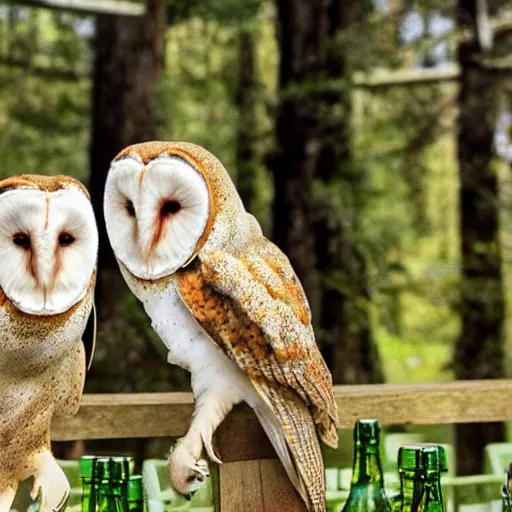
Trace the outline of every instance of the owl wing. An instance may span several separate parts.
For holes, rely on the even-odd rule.
[[[60,405],[55,412],[55,416],[72,416],[77,413],[83,393],[85,382],[85,378],[84,365],[87,372],[90,368],[95,351],[97,324],[96,311],[94,302],[86,324],[86,327],[82,336],[82,343],[78,344],[77,351],[72,353],[66,362],[66,366],[61,370],[69,374],[69,394]]]
[[[273,412],[283,430],[287,445],[295,461],[295,465],[313,503],[323,496],[323,466],[316,434],[316,427],[322,440],[331,447],[337,446],[337,410],[332,387],[332,379],[315,342],[309,309],[303,290],[286,256],[275,245],[261,237],[244,251],[235,256],[221,251],[211,252],[201,256],[177,274],[181,297],[195,318],[212,339],[248,376],[261,398]],[[265,430],[269,433],[269,425],[260,417]]]
[[[95,351],[97,332],[97,317],[95,305],[93,302],[92,308],[82,337],[82,342],[84,346],[85,350],[86,360],[86,370],[89,371],[91,366]]]

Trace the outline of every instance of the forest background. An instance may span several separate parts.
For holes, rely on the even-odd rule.
[[[184,140],[203,145],[223,162],[236,184],[247,209],[258,218],[266,234],[288,254],[311,302],[316,337],[336,384],[428,382],[509,377],[512,347],[512,166],[512,4],[503,0],[153,0],[128,2],[101,0],[74,3],[74,9],[57,9],[55,0],[22,0],[0,3],[0,177],[24,173],[69,174],[83,181],[90,189],[100,229],[97,298],[99,327],[96,357],[85,388],[89,392],[176,391],[190,389],[186,373],[165,363],[165,348],[151,328],[145,312],[123,283],[106,237],[102,211],[103,186],[110,161],[125,145],[148,140]],[[494,423],[430,429],[431,440],[456,444],[459,474],[480,473],[484,444],[507,438],[507,425]],[[132,450],[139,458],[165,455],[162,440],[112,441],[87,445],[87,449]],[[71,456],[84,447],[63,444],[54,447],[61,456]],[[351,444],[346,435],[339,457],[350,458],[343,450]]]

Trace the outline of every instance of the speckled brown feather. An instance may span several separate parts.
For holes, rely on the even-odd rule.
[[[305,302],[298,301],[295,292],[298,281],[288,276],[284,279],[274,272],[261,255],[265,250],[278,252],[273,244],[262,238],[259,245],[251,244],[250,254],[240,258],[219,251],[203,256],[189,268],[184,269],[177,274],[181,295],[200,323],[212,326],[204,329],[209,333],[215,329],[222,333],[223,346],[248,375],[255,370],[255,377],[265,376],[269,381],[291,388],[310,406],[315,422],[319,424],[320,434],[326,444],[335,447],[337,443],[336,423],[337,411],[332,386],[331,376],[317,348],[310,322],[303,322],[297,318],[297,312],[304,314]],[[241,335],[240,326],[228,323],[236,310],[236,322],[241,321],[241,314],[245,315],[251,329]],[[224,306],[230,313],[223,316],[218,304],[230,301],[229,307]],[[273,298],[271,293],[276,294],[275,289],[279,290],[279,298]],[[259,269],[258,273],[250,272],[255,266]],[[279,264],[274,256],[273,265]],[[250,267],[243,263],[251,261]]]
[[[68,311],[53,317],[39,317],[22,313],[0,292],[2,298],[0,310],[0,342],[2,349],[0,364],[0,493],[8,486],[13,486],[16,482],[28,478],[33,470],[33,455],[44,449],[50,449],[50,425],[53,415],[74,415],[78,409],[85,377],[85,353],[79,334],[74,342],[66,338],[66,333],[74,329],[80,330],[85,325],[92,303],[94,284],[94,275],[86,297]],[[45,357],[41,357],[41,348],[52,344],[55,348]],[[40,347],[32,340],[40,340]]]
[[[273,410],[282,426],[297,469],[309,496],[312,510],[324,510],[324,478],[322,458],[315,429],[317,422],[320,437],[331,446],[337,446],[336,418],[337,414],[330,375],[315,343],[309,319],[309,311],[296,277],[288,271],[289,266],[280,266],[282,255],[270,242],[262,238],[257,246],[251,245],[250,252],[237,259],[225,253],[217,252],[198,259],[191,266],[177,273],[180,292],[183,299],[197,320],[209,335],[248,376],[261,397]],[[272,267],[264,260],[272,255]]]
[[[0,287],[0,489],[0,494],[8,488],[16,488],[18,481],[24,480],[33,474],[36,455],[45,450],[50,450],[50,426],[53,415],[73,415],[77,412],[82,394],[85,376],[85,350],[80,338],[91,310],[96,276],[94,272],[90,279],[85,297],[65,312],[51,316],[39,316],[25,313],[16,308]],[[51,192],[72,187],[90,197],[84,186],[74,179],[64,176],[51,177],[30,175],[24,175],[0,180],[0,192],[18,188],[33,188]]]
[[[82,183],[76,180],[67,176],[62,175],[56,176],[30,175],[18,175],[20,176],[11,177],[0,181],[0,193],[6,189],[29,187],[38,189],[49,192],[53,192],[64,189],[71,186],[79,190],[89,198],[89,193]]]

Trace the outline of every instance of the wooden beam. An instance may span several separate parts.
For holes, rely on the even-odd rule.
[[[176,436],[180,436],[185,433],[190,421],[193,410],[193,397],[191,393],[142,393],[138,394],[84,394],[79,412],[75,417],[55,418],[52,428],[52,439],[58,440],[102,439],[109,438],[132,438]]]
[[[512,380],[486,380],[482,381],[458,381],[438,384],[343,386],[334,387],[339,411],[340,428],[351,428],[357,418],[378,418],[382,425],[401,424],[443,424],[500,421],[512,421],[512,410],[506,398],[512,396]],[[52,439],[59,440],[119,438],[174,437],[182,436],[187,430],[193,410],[193,396],[188,393],[154,393],[150,394],[116,394],[84,395],[79,413],[74,418],[56,418],[52,425]],[[239,456],[246,460],[256,459],[263,453],[270,455],[272,450],[260,440],[265,439],[256,417],[248,407],[239,406],[226,420],[219,430],[219,446],[230,461]],[[230,455],[230,446],[237,452]]]
[[[376,417],[383,425],[402,424],[417,424],[421,425],[438,424],[471,423],[502,421],[512,421],[512,411],[507,403],[507,398],[512,392],[512,380],[493,380],[457,381],[434,384],[398,385],[373,385],[342,387],[335,387],[340,421],[343,428],[351,428],[357,419]]]
[[[146,9],[144,3],[138,3],[122,0],[11,0],[15,3],[32,7],[39,7],[57,10],[61,10],[85,14],[99,15],[104,14],[123,16],[141,16],[145,14]]]
[[[358,73],[354,76],[353,81],[354,86],[363,89],[377,89],[389,87],[420,85],[454,81],[458,80],[460,72],[457,65],[448,65],[437,68],[423,68],[406,70],[402,69],[396,70],[379,70],[368,74]]]

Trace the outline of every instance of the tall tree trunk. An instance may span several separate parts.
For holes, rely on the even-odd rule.
[[[329,24],[328,31],[329,42],[326,63],[327,86],[322,96],[323,114],[322,149],[319,156],[317,177],[322,186],[322,191],[317,200],[317,221],[315,227],[317,242],[317,268],[320,279],[320,314],[319,332],[323,334],[322,344],[323,352],[336,384],[374,383],[383,381],[379,355],[371,330],[369,309],[371,301],[365,258],[357,246],[354,235],[360,213],[357,198],[360,194],[360,185],[362,170],[356,167],[351,146],[351,126],[352,112],[349,63],[346,54],[347,42],[350,38],[348,33],[353,23],[361,22],[363,4],[360,0],[331,0],[328,15]]]
[[[458,0],[458,23],[460,28],[468,31],[471,36],[459,45],[458,58],[461,71],[459,99],[458,136],[458,151],[460,182],[461,302],[462,331],[455,347],[454,360],[455,375],[459,379],[483,379],[505,377],[503,336],[504,302],[501,249],[499,234],[499,197],[497,173],[492,161],[493,155],[493,141],[498,105],[497,89],[493,77],[480,64],[483,53],[478,42],[476,24],[477,0]],[[488,442],[504,441],[504,426],[500,423],[484,423],[480,424],[456,426],[456,446],[459,461],[458,472],[462,474],[479,474],[483,468],[483,448]]]
[[[323,70],[327,37],[327,0],[312,1],[308,0],[277,0],[277,27],[280,51],[279,84],[279,99],[276,117],[276,148],[272,164],[274,184],[273,227],[273,239],[289,258],[315,311],[315,239],[313,224],[315,209],[313,195],[313,183],[317,169],[321,140],[320,132],[321,114],[319,107],[319,75]]]
[[[93,99],[92,128],[90,155],[90,179],[91,197],[97,220],[100,237],[98,264],[97,300],[101,317],[108,317],[114,301],[103,299],[124,286],[107,237],[103,212],[104,185],[111,161],[119,151],[130,144],[156,139],[156,126],[153,102],[153,86],[163,70],[164,58],[165,21],[164,0],[147,0],[147,14],[142,17],[98,16],[96,28]]]
[[[276,122],[276,154],[273,171],[275,188],[274,213],[274,239],[289,257],[312,303],[318,338],[335,383],[359,383],[378,382],[383,380],[377,349],[371,333],[369,309],[370,301],[366,262],[353,237],[357,222],[358,206],[345,204],[343,197],[357,197],[361,173],[354,164],[351,148],[351,92],[349,86],[349,70],[345,52],[348,40],[342,36],[351,23],[360,19],[364,11],[361,1],[324,0],[317,2],[302,0],[278,0],[279,41],[281,52],[280,75],[280,98]]]
[[[258,178],[258,165],[255,148],[256,128],[256,117],[255,108],[257,84],[255,74],[255,48],[254,35],[252,31],[241,27],[238,34],[239,54],[239,63],[238,81],[236,95],[236,102],[238,110],[238,118],[236,150],[237,187],[245,207],[250,213],[255,214],[257,198]]]

